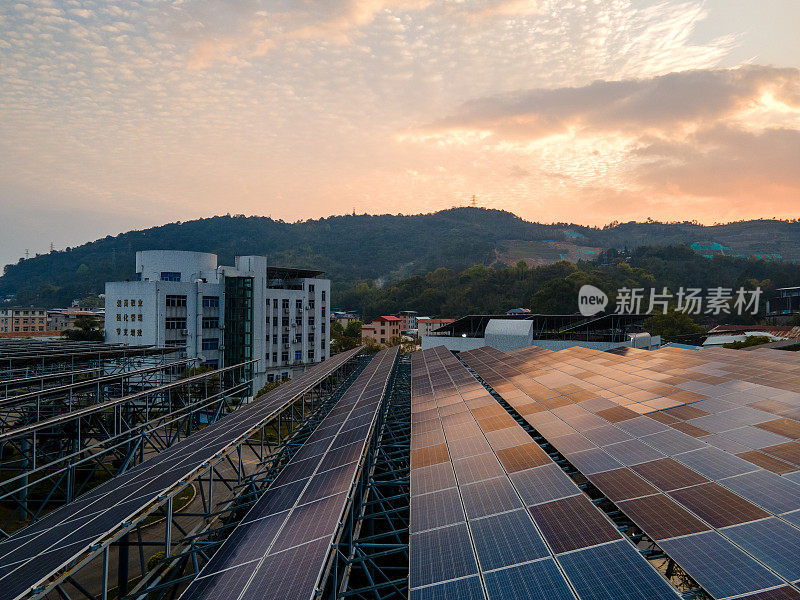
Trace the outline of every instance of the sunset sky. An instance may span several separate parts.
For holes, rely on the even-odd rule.
[[[479,205],[510,210],[529,220],[603,224],[613,220],[683,219],[708,223],[758,217],[800,217],[800,2],[796,0],[448,0],[261,1],[257,0],[7,0],[0,5],[0,263],[14,262],[29,248],[32,254],[132,229],[229,212],[293,220],[347,213],[420,213],[468,203],[474,193]]]

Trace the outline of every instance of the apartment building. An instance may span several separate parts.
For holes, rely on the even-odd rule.
[[[181,348],[187,357],[198,357],[203,365],[215,368],[254,359],[259,360],[253,372],[257,387],[277,378],[290,377],[330,357],[327,305],[330,299],[330,280],[321,278],[323,271],[296,269],[268,266],[266,256],[240,256],[235,258],[235,266],[219,266],[215,254],[180,251],[143,251],[136,254],[136,273],[133,281],[106,283],[106,342],[133,345],[149,344]]]
[[[83,310],[73,307],[65,309],[56,309],[47,311],[47,330],[57,332],[76,329],[75,322],[79,319],[85,318],[94,320],[102,329],[104,322],[104,313],[102,309],[96,310]]]
[[[30,307],[27,308],[19,307],[8,308],[0,309],[0,333],[23,333],[42,332],[47,331],[47,309]]]
[[[433,332],[435,329],[454,322],[456,319],[442,318],[419,317],[417,320],[418,334],[420,338],[424,336],[440,335]]]
[[[377,343],[383,345],[387,344],[392,338],[399,338],[401,332],[400,327],[401,319],[394,316],[380,316],[368,324],[362,325],[362,341],[366,341],[366,339],[372,339]]]

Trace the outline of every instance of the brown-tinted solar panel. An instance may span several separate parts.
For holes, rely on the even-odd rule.
[[[715,483],[708,483],[670,492],[671,496],[715,527],[723,527],[751,521],[770,516],[766,512],[723,487]]]
[[[533,402],[527,402],[523,403],[514,403],[513,408],[519,413],[524,416],[535,413],[545,411],[545,407],[537,403]]]
[[[446,444],[439,444],[412,451],[411,456],[412,469],[418,468],[449,461],[448,449]]]
[[[787,462],[765,454],[756,450],[735,454],[739,457],[767,470],[780,474],[796,471],[797,467]]]
[[[548,409],[551,410],[573,404],[569,399],[563,396],[557,396],[552,398],[541,400],[540,401],[543,406]]]
[[[511,426],[515,423],[512,417],[506,413],[504,415],[500,415],[489,417],[490,418],[479,419],[479,425],[484,432],[487,432],[505,428]]]
[[[710,432],[701,428],[685,422],[676,422],[678,423],[667,424],[671,427],[694,437],[700,437],[711,434]]]
[[[677,417],[674,417],[663,412],[652,412],[647,415],[648,417],[665,424],[669,424],[676,423],[680,421]]]
[[[800,438],[800,422],[786,418],[785,418],[764,422],[754,426],[792,439],[796,439]]]
[[[510,473],[551,463],[550,457],[534,442],[533,442],[495,451],[503,467]]]
[[[740,597],[738,600],[800,600],[800,591],[797,590],[789,586],[782,587],[745,596]]]
[[[658,490],[627,468],[622,468],[595,474],[588,477],[592,484],[599,488],[603,494],[613,502],[630,499],[657,493]]]
[[[794,406],[790,404],[776,400],[767,399],[747,404],[749,405],[747,406],[775,414],[783,414],[788,411],[792,410]]]
[[[599,446],[603,446],[632,439],[633,436],[624,431],[619,428],[612,425],[606,425],[582,432],[584,436]]]
[[[614,407],[599,411],[596,414],[601,417],[612,423],[616,423],[637,417],[639,414],[622,406]]]
[[[696,517],[672,500],[662,494],[624,501],[617,503],[618,508],[625,514],[641,529],[654,540],[660,540],[709,530],[711,529]]]
[[[590,501],[585,496],[579,495],[529,507],[529,511],[540,528],[545,538],[555,553],[564,552],[619,539],[620,535],[618,531]]]
[[[668,491],[707,482],[710,480],[670,458],[665,458],[632,466],[631,469],[657,487],[662,490]]]
[[[787,442],[780,444],[763,448],[762,451],[795,465],[800,466],[800,443],[794,442]]]

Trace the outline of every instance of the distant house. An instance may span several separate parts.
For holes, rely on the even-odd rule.
[[[383,345],[387,344],[392,338],[399,338],[401,331],[401,319],[394,316],[380,316],[375,319],[369,324],[362,325],[362,341],[369,339],[373,340],[377,343]]]
[[[703,344],[705,346],[720,346],[724,344],[740,341],[744,341],[751,336],[757,336],[768,337],[772,341],[800,339],[800,326],[748,325],[718,325],[711,329],[707,338]]]
[[[61,332],[67,330],[76,330],[75,321],[81,318],[89,318],[95,320],[101,329],[104,328],[104,312],[91,310],[83,310],[73,307],[65,309],[48,311],[47,316],[48,330]]]
[[[419,317],[417,320],[418,332],[419,337],[425,336],[440,335],[433,333],[435,329],[454,322],[456,319],[442,318]]]
[[[338,322],[344,329],[351,323],[360,319],[359,315],[352,311],[335,311],[330,313],[330,322]]]

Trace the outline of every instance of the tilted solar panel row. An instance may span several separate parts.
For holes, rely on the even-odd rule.
[[[316,366],[278,388],[124,473],[100,485],[71,503],[52,512],[0,543],[0,588],[7,599],[21,597],[84,555],[110,532],[118,530],[149,507],[154,508],[173,486],[186,483],[204,469],[224,456],[225,451],[270,420],[297,397],[320,382],[362,350],[357,348],[338,355]]]
[[[562,454],[716,598],[758,590],[800,579],[800,565],[791,556],[800,546],[800,531],[773,515],[800,507],[800,488],[684,433],[621,406],[615,406],[600,396],[588,397],[571,388],[549,389],[541,381],[553,380],[554,370],[537,370],[533,380],[524,374],[526,361],[517,354],[509,356],[488,348],[462,353],[461,358],[494,388]],[[736,578],[725,577],[726,570],[710,568],[715,562],[697,548],[715,551],[715,557],[740,573]],[[754,504],[737,495],[757,480],[763,488],[755,492]],[[782,544],[768,545],[755,541],[769,530]],[[541,363],[541,352],[530,352],[527,363]],[[736,547],[735,543],[772,569],[772,573]],[[534,383],[543,387],[533,387],[537,401],[522,390]],[[565,361],[585,353],[562,351]],[[694,405],[664,411],[686,410]],[[570,378],[560,384],[572,385]]]
[[[459,598],[499,600],[525,598],[585,599],[632,598],[677,598],[677,594],[549,457],[449,352],[439,347],[412,356],[412,428],[410,582],[412,600]]]
[[[213,556],[181,597],[187,599],[248,598],[293,600],[310,599],[315,594],[353,486],[361,469],[366,450],[374,436],[378,412],[398,353],[397,347],[379,352],[323,420],[259,500]]]

